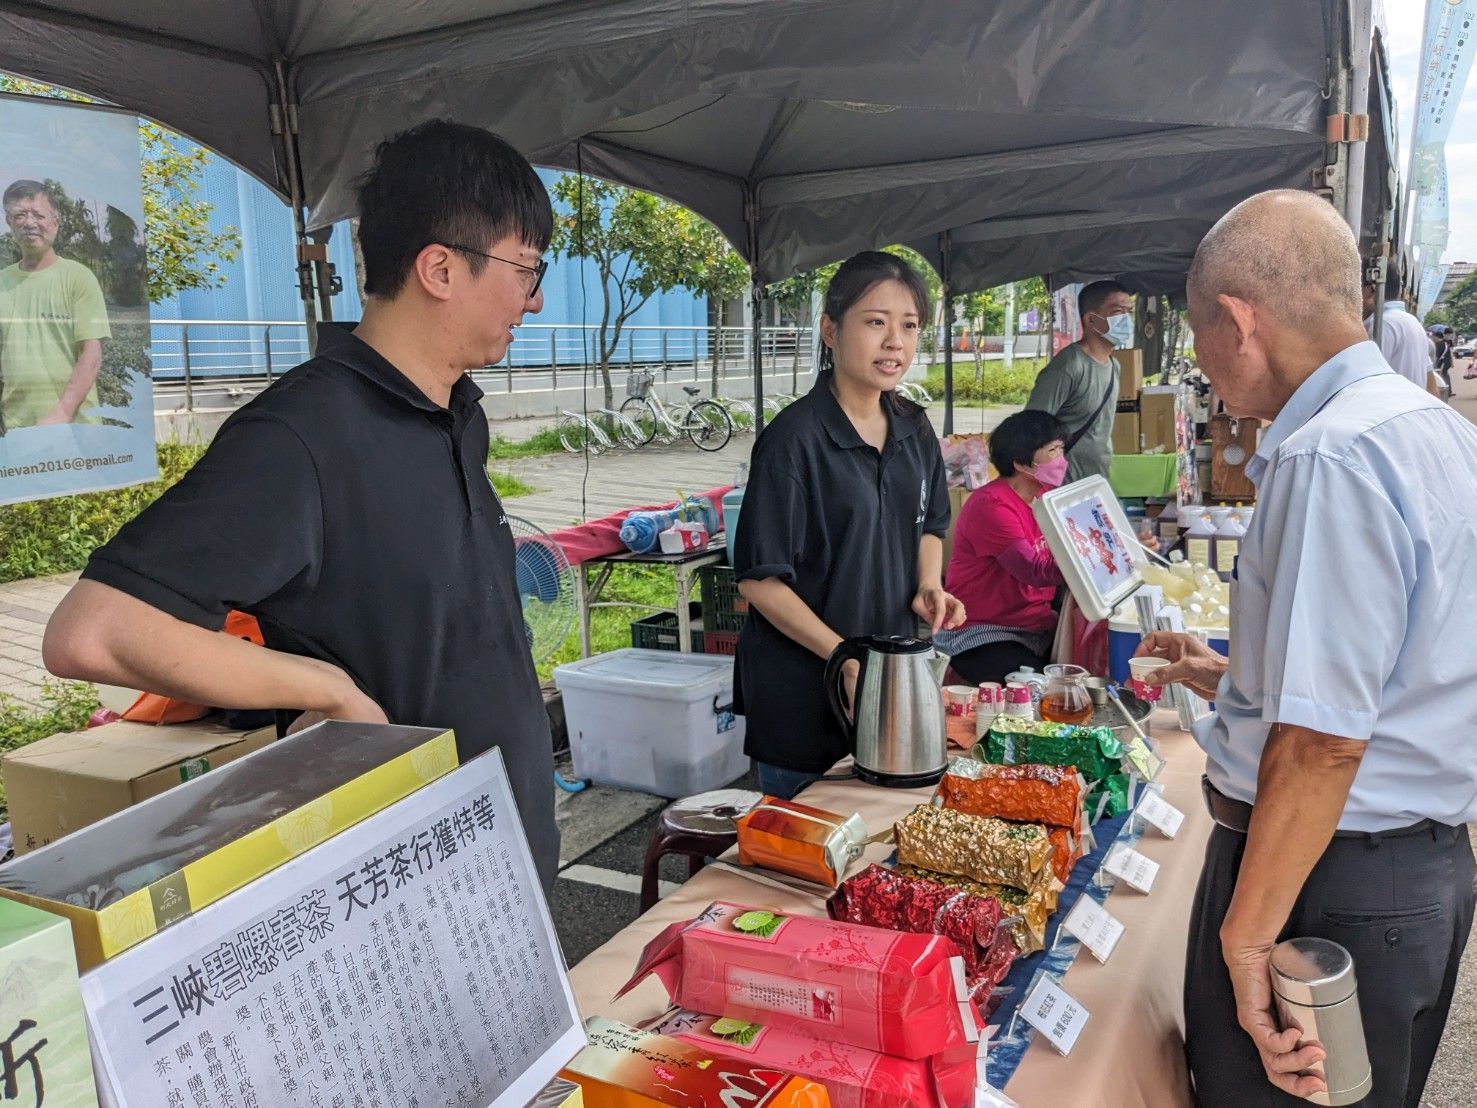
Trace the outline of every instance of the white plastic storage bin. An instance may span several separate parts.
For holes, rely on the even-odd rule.
[[[559,666],[553,671],[554,682],[562,694],[576,777],[602,784],[642,791],[666,797],[681,797],[718,788],[747,773],[751,764],[743,752],[744,720],[733,713],[733,661],[730,657],[628,648]]]

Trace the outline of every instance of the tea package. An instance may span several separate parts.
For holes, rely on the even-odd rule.
[[[1010,933],[1015,921],[996,898],[978,896],[929,881],[902,875],[894,870],[874,864],[844,882],[828,902],[827,909],[832,918],[895,930],[947,936],[956,943],[964,960],[967,981],[977,1001],[983,1000],[1007,973],[1018,951]]]
[[[1088,783],[1087,809],[1091,820],[1115,816],[1127,810],[1127,775],[1124,769],[1125,749],[1110,728],[1083,726],[1001,716],[994,721],[984,739],[973,748],[973,756],[981,762],[1005,765],[1017,765],[1031,763],[1076,767]]]
[[[728,1017],[720,1017],[678,1008],[655,1025],[656,1032],[717,1052],[812,1078],[826,1087],[833,1108],[972,1108],[981,1045],[966,1044],[927,1058],[914,1060],[901,1059],[794,1030]]]
[[[809,1078],[754,1061],[718,1055],[706,1048],[595,1016],[586,1021],[588,1044],[559,1075],[580,1087],[585,1108],[732,1108],[733,1104],[746,1103],[772,1108],[831,1108],[825,1086]]]
[[[1078,833],[1082,828],[1086,783],[1074,767],[1042,764],[1003,765],[984,763],[963,757],[951,761],[939,787],[939,796],[944,806],[976,816],[998,818],[1062,828]]]
[[[867,834],[859,814],[847,817],[787,800],[766,796],[761,803],[736,820],[740,864],[764,867],[834,888],[844,877],[847,866],[862,854]]]
[[[810,1033],[861,1048],[911,1059],[923,1058],[977,1039],[983,1023],[969,994],[962,957],[953,941],[938,936],[897,932],[832,920],[787,915],[725,902],[713,902],[696,920],[671,924],[644,949],[634,976],[616,995],[621,996],[650,974],[656,974],[677,1006]]]
[[[1012,929],[1012,939],[1022,956],[1044,950],[1048,919],[1056,909],[1061,886],[1049,868],[1043,869],[1032,889],[1024,891],[1010,886],[985,884],[963,877],[939,873],[915,866],[900,865],[893,871],[901,876],[922,880],[982,897],[988,897],[999,901],[1005,910],[1018,919]]]
[[[974,816],[924,803],[896,824],[898,862],[939,872],[968,877],[981,883],[1010,885],[1023,890],[1031,888],[1039,871],[1048,864],[1054,849],[1046,830],[1042,825],[1017,823]]]

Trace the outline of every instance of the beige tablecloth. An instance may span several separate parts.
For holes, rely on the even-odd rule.
[[[1182,984],[1190,907],[1210,826],[1199,792],[1204,757],[1189,735],[1174,727],[1172,714],[1156,713],[1154,737],[1167,764],[1161,777],[1166,799],[1186,816],[1172,842],[1150,829],[1137,848],[1161,866],[1150,894],[1143,895],[1118,882],[1105,907],[1125,925],[1125,932],[1108,962],[1101,965],[1082,949],[1062,983],[1091,1015],[1071,1056],[1063,1058],[1037,1037],[1004,1091],[1025,1108],[1056,1108],[1061,1105],[1178,1107],[1191,1104],[1183,1055]],[[713,900],[728,900],[795,914],[825,915],[823,898],[756,882],[723,866],[709,866],[574,967],[569,976],[584,1016],[603,1015],[633,1023],[658,1015],[668,1006],[664,988],[651,977],[617,1002],[611,996],[631,975],[642,947],[670,922],[692,918]],[[888,790],[852,781],[820,781],[796,799],[838,813],[861,812],[870,833],[880,831],[931,796],[934,789]],[[892,846],[874,844],[852,871],[889,856]]]

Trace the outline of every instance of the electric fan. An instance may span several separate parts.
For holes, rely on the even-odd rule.
[[[522,608],[525,633],[535,664],[542,662],[561,646],[572,628],[576,613],[574,591],[573,571],[562,549],[545,531],[525,519],[509,515],[507,521],[514,540],[516,583]]]

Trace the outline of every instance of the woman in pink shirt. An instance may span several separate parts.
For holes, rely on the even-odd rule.
[[[975,491],[963,504],[956,527],[944,588],[964,604],[967,615],[963,627],[934,636],[939,648],[952,655],[952,668],[967,682],[1001,681],[1006,674],[1026,665],[1039,671],[1047,664],[1058,617],[1052,601],[1063,579],[1031,510],[1037,497],[1062,483],[1068,466],[1063,447],[1068,430],[1050,413],[1029,409],[1006,418],[990,436],[990,460],[1001,476]]]

